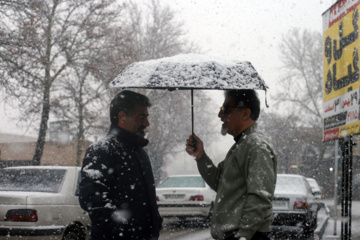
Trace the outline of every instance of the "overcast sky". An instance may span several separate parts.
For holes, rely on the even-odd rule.
[[[280,65],[278,58],[279,44],[283,35],[293,28],[307,29],[322,32],[322,14],[336,1],[332,0],[276,0],[272,1],[256,0],[173,0],[169,1],[163,0],[161,1],[168,3],[175,9],[181,12],[180,16],[185,22],[190,38],[199,44],[208,54],[218,56],[241,60],[251,61],[255,67],[271,88],[275,87],[276,78],[279,76],[278,69]]]
[[[198,43],[207,54],[220,57],[247,61],[251,62],[270,88],[270,93],[276,90],[276,79],[281,76],[278,49],[279,44],[283,35],[293,28],[307,29],[322,32],[322,13],[332,6],[335,0],[277,0],[271,1],[255,0],[161,0],[164,4],[168,4],[175,10],[179,12],[178,19],[185,22],[185,28],[188,32],[188,38],[192,41]],[[4,106],[0,104],[0,114],[2,115],[0,127],[0,132],[4,133],[29,134],[28,129],[17,129],[16,122],[12,118],[17,116],[8,109],[4,113]],[[222,102],[222,96],[214,92],[214,98],[220,106]],[[271,105],[271,96],[269,102]]]

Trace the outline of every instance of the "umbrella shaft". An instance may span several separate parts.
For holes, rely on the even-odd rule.
[[[192,127],[192,135],[194,135],[194,110],[193,95],[193,89],[191,89],[191,111]]]
[[[191,113],[192,117],[191,115],[192,123],[192,129],[193,143],[194,151],[196,151],[196,142],[194,136],[194,109],[193,94],[193,89],[191,89]]]

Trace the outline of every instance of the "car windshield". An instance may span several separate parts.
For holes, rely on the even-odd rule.
[[[275,191],[279,190],[287,192],[297,192],[304,191],[305,187],[304,183],[302,179],[298,177],[284,176],[278,176],[277,179],[276,185],[276,189]]]
[[[203,179],[201,177],[193,176],[185,176],[183,177],[170,177],[168,178],[157,187],[160,188],[203,188],[205,187],[205,183]]]
[[[15,191],[38,192],[59,192],[62,183],[65,175],[66,170],[62,169],[2,169],[0,172],[0,191]]]

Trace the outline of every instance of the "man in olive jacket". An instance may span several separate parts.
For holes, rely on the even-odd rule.
[[[81,181],[79,187],[80,192],[79,199],[81,207],[88,212],[91,220],[91,240],[108,240],[112,239],[121,240],[158,240],[162,219],[159,214],[156,198],[154,179],[151,164],[147,154],[143,149],[149,141],[144,138],[144,129],[149,125],[147,108],[151,106],[149,100],[146,96],[130,91],[122,91],[113,98],[110,108],[111,127],[106,137],[91,145],[85,155],[81,172]]]
[[[272,147],[266,137],[260,132],[256,123],[260,112],[260,102],[256,92],[253,90],[232,90],[226,92],[225,100],[219,112],[218,116],[223,121],[222,132],[224,135],[228,133],[234,137],[235,143],[228,152],[224,160],[216,167],[205,153],[203,143],[196,135],[192,136],[187,140],[186,151],[196,159],[199,172],[210,187],[212,187],[217,193],[214,205],[211,226],[211,234],[214,239],[222,239],[231,240],[235,239],[248,240],[253,239],[255,240],[270,239],[271,231],[271,224],[273,220],[272,211],[272,202],[276,183],[277,159]]]

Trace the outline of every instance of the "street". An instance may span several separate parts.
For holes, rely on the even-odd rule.
[[[161,231],[159,240],[194,240],[192,239],[201,240],[211,240],[212,238],[210,234],[210,230],[208,225],[202,223],[202,219],[197,219],[186,221],[180,223],[174,219],[164,219],[163,229]]]
[[[164,227],[160,234],[160,240],[211,240],[210,231],[209,227],[198,223],[202,221],[195,222],[197,221],[186,221],[182,223],[177,222],[175,219],[164,219]],[[332,240],[341,239],[340,211],[342,207],[338,206],[338,210],[337,231],[336,235],[333,234],[334,224],[334,215],[332,214],[326,225],[325,231],[321,234],[320,239],[330,239]],[[352,222],[352,240],[360,240],[360,201],[353,201]],[[333,206],[333,200],[332,199],[328,200],[323,200],[327,206],[331,209]],[[319,217],[318,225],[323,224]]]

